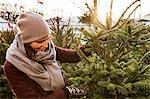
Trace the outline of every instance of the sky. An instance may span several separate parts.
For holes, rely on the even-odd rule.
[[[16,3],[23,6],[27,9],[30,10],[28,9],[32,10],[33,8],[44,13],[44,17],[47,18],[57,16],[61,16],[65,18],[72,16],[78,16],[83,15],[84,12],[87,11],[85,4],[86,1],[89,5],[91,5],[93,4],[93,0],[41,0],[39,1],[43,1],[43,4],[41,4],[37,3],[38,0],[0,0],[0,3],[4,2],[5,3],[9,3],[13,4]],[[125,9],[131,2],[136,1],[134,0],[114,0],[113,9],[113,18],[114,20],[118,19],[118,18]],[[137,18],[142,18],[144,15],[149,14],[150,14],[150,0],[141,0],[141,7],[134,13],[134,17]],[[110,0],[98,0],[98,12],[99,16],[101,19],[105,18],[106,15],[109,10],[108,11],[110,4]],[[140,13],[141,11],[141,15]]]

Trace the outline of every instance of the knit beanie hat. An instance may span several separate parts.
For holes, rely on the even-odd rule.
[[[44,37],[49,35],[50,34],[50,30],[47,23],[42,17],[41,15],[34,13],[24,13],[22,14],[21,14],[17,20],[17,24],[19,28],[19,31],[22,37],[23,43],[30,43],[34,41],[38,40]]]

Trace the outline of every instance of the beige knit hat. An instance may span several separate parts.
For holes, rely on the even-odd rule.
[[[19,28],[19,33],[20,31],[23,41],[23,43],[30,43],[34,41],[38,40],[44,37],[49,35],[50,34],[50,30],[47,23],[42,17],[41,15],[34,13],[25,13],[21,14],[17,20],[17,24]]]

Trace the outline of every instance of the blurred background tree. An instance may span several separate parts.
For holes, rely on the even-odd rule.
[[[12,5],[13,4],[6,4],[2,3],[1,5],[0,3],[0,17],[4,18],[5,20],[10,21],[13,23],[15,23],[16,18],[19,16],[20,12],[24,12],[24,7],[22,6],[20,6],[16,4]]]

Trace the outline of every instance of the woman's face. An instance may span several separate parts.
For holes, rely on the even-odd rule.
[[[33,42],[29,45],[36,51],[44,51],[48,48],[49,36],[47,36],[39,40]]]

